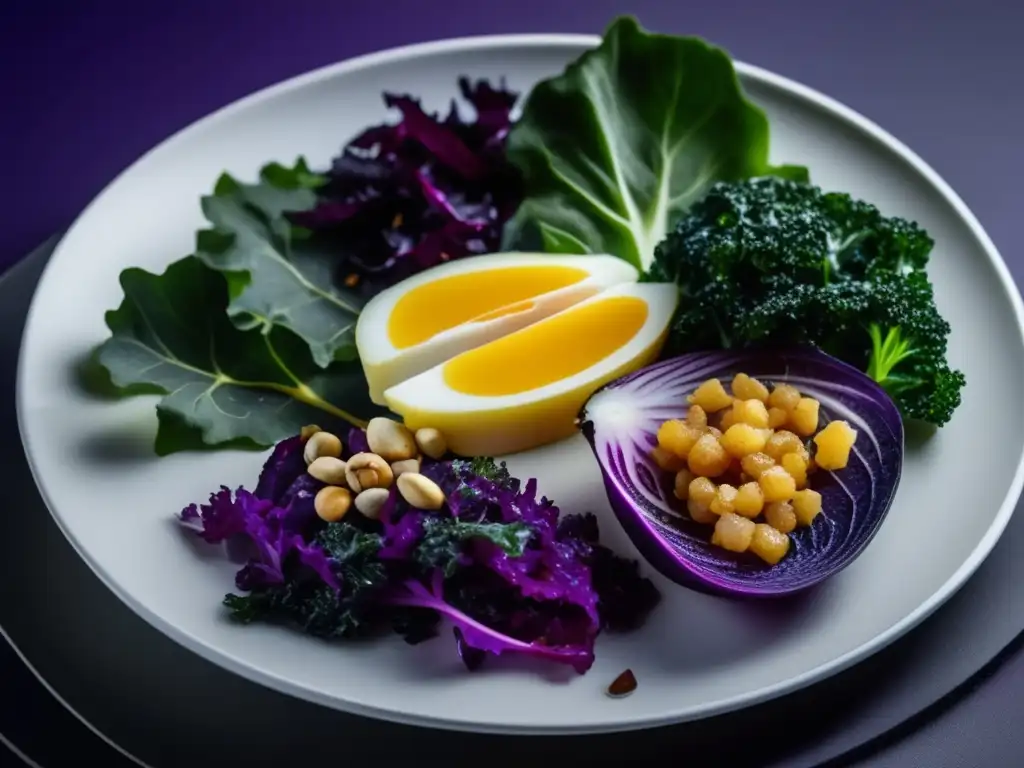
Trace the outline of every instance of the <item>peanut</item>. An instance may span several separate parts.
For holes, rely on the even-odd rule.
[[[445,501],[444,493],[436,483],[424,475],[417,473],[405,473],[398,478],[397,485],[400,494],[414,508],[425,510],[436,510],[441,508]]]
[[[366,429],[367,441],[371,452],[376,454],[389,463],[414,458],[418,453],[415,439],[411,432],[402,424],[390,419],[382,417],[377,417],[370,420]]]
[[[352,503],[351,493],[346,489],[335,486],[326,486],[319,491],[314,499],[314,508],[318,517],[327,522],[336,522],[341,520],[347,513]]]
[[[366,518],[372,520],[378,520],[381,514],[382,508],[388,500],[390,495],[389,491],[383,488],[370,488],[359,493],[355,498],[354,504],[357,510]]]
[[[418,458],[413,458],[392,463],[391,467],[394,477],[397,478],[406,473],[419,473],[421,468],[421,460]]]
[[[394,474],[389,464],[379,455],[372,453],[360,453],[352,456],[346,464],[346,481],[350,489],[358,494],[366,489],[375,488],[389,488],[394,480]]]
[[[338,458],[327,456],[320,456],[310,463],[307,469],[308,474],[320,481],[329,485],[342,486],[346,485],[346,473],[347,467],[345,462]]]
[[[342,442],[335,434],[323,431],[318,431],[310,436],[304,445],[303,456],[306,464],[309,465],[318,458],[323,457],[339,458],[342,452]]]
[[[442,434],[438,430],[430,428],[421,428],[415,434],[415,442],[421,452],[430,458],[435,460],[439,460],[444,457],[448,450],[447,444]]]

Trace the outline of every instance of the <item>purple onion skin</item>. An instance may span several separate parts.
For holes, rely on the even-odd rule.
[[[782,597],[804,592],[846,568],[865,549],[880,528],[894,499],[902,471],[904,444],[903,424],[896,406],[882,388],[859,370],[814,349],[695,353],[663,361],[609,383],[591,397],[580,414],[580,426],[599,463],[612,509],[631,540],[653,567],[678,584],[708,594],[743,599]],[[669,418],[684,418],[689,406],[685,397],[706,379],[717,377],[727,384],[740,371],[769,384],[788,382],[821,402],[819,429],[832,419],[846,419],[859,432],[847,467],[836,473],[817,470],[810,485],[822,494],[823,510],[810,527],[792,532],[790,550],[780,563],[770,566],[751,553],[735,554],[710,544],[712,526],[693,522],[672,494],[672,478],[649,459],[659,425]],[[632,428],[623,427],[623,409],[633,414]],[[635,477],[627,477],[626,454],[632,457]],[[617,438],[626,430],[632,435],[625,446]]]

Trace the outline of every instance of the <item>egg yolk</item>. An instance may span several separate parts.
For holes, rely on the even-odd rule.
[[[476,317],[472,318],[472,322],[476,323],[487,322],[502,317],[527,311],[531,309],[535,306],[535,302],[531,301],[522,301],[504,306]]]
[[[473,396],[503,396],[533,390],[570,377],[586,370],[626,345],[643,328],[648,316],[648,303],[636,297],[621,296],[599,300],[571,309],[455,357],[445,364],[443,371],[445,383],[454,391]]]
[[[528,299],[578,283],[588,276],[588,271],[575,267],[537,265],[486,270],[448,276],[416,287],[405,293],[395,304],[388,322],[388,338],[395,348],[404,349],[420,344],[445,331],[473,320],[489,319],[530,307],[521,305]]]

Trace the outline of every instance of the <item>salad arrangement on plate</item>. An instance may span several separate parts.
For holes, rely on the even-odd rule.
[[[489,654],[520,653],[589,669],[599,632],[634,630],[658,603],[658,591],[637,565],[604,548],[592,513],[561,514],[532,479],[514,479],[500,458],[582,433],[593,449],[616,517],[650,565],[681,585],[733,597],[782,596],[807,589],[841,570],[867,546],[889,509],[900,478],[906,421],[940,427],[954,416],[966,379],[945,360],[949,327],[936,307],[926,269],[933,241],[920,227],[843,193],[819,189],[802,165],[770,165],[768,118],[743,93],[728,54],[696,38],[651,34],[626,17],[612,23],[600,45],[522,96],[499,84],[463,78],[447,114],[430,114],[412,95],[384,94],[397,119],[367,128],[344,146],[329,168],[311,168],[304,159],[266,164],[253,184],[224,174],[201,204],[210,226],[197,234],[195,251],[158,274],[130,268],[121,274],[124,301],[106,316],[111,335],[91,357],[90,384],[120,396],[158,394],[155,452],[273,448],[252,490],[223,488],[179,515],[184,526],[243,561],[225,608],[237,621],[281,621],[325,638],[355,638],[391,629],[416,644],[450,624],[465,665],[475,669]]]

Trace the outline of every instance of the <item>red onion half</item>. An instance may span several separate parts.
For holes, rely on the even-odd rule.
[[[734,597],[765,597],[789,595],[806,590],[842,570],[860,554],[875,535],[891,506],[901,475],[904,444],[903,424],[898,410],[884,390],[859,370],[814,349],[693,353],[656,363],[608,384],[590,398],[580,415],[581,428],[599,462],[611,506],[632,541],[653,566],[677,583],[704,592]],[[703,381],[715,377],[727,381],[740,371],[769,384],[787,382],[820,402],[820,426],[834,419],[845,419],[858,433],[848,466],[839,472],[816,471],[812,487],[822,494],[823,510],[810,527],[794,530],[789,553],[773,567],[750,554],[735,554],[710,544],[711,527],[693,522],[672,494],[672,479],[649,458],[659,426],[667,419],[684,418],[689,406],[686,399]]]

